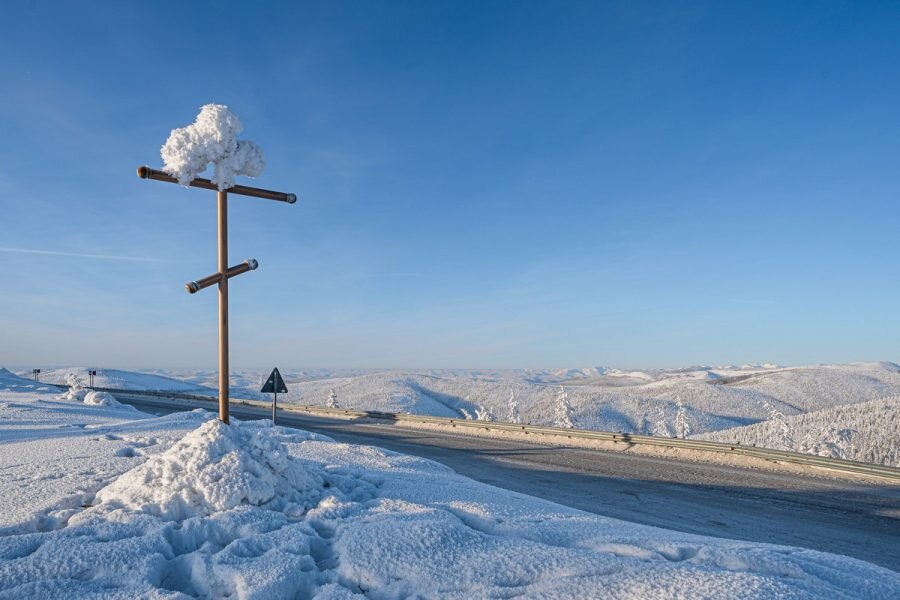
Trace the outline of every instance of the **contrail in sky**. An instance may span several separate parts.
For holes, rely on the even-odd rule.
[[[18,248],[0,247],[0,252],[31,254],[59,256],[81,258],[108,260],[139,261],[146,262],[159,262],[157,258],[133,256],[108,255],[75,253],[67,252],[45,250]]]

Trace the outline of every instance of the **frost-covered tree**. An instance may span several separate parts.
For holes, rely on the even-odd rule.
[[[568,394],[564,388],[560,386],[556,401],[556,407],[554,421],[554,426],[564,428],[575,428],[573,417],[574,411],[568,399]]]
[[[337,397],[335,390],[332,388],[330,391],[326,401],[326,407],[334,409],[334,408],[338,408]]]
[[[675,428],[676,438],[685,439],[690,435],[690,426],[687,420],[686,407],[680,396],[676,396],[676,403],[677,409],[675,421]]]
[[[473,416],[466,409],[462,408],[459,409],[463,415],[466,420],[473,420]]]
[[[817,437],[808,433],[804,438],[800,447],[800,452],[831,458],[849,459],[857,454],[854,442],[854,434],[858,437],[858,432],[849,428],[838,429],[834,427],[826,426],[821,429]]]
[[[856,450],[854,440],[859,436],[859,432],[849,428],[841,428],[829,427],[827,433],[826,440],[832,450],[832,456],[843,459],[848,459],[856,454]]]
[[[85,383],[81,376],[73,372],[69,372],[66,376],[66,383],[69,387],[69,390],[61,397],[64,399],[82,402],[89,391],[85,386]]]
[[[476,408],[476,420],[483,421],[493,421],[495,420],[493,412],[490,408],[479,405]]]
[[[660,437],[672,437],[666,420],[666,416],[662,405],[657,405],[657,419],[653,430],[652,435]]]
[[[517,424],[521,424],[521,417],[517,400],[515,398],[515,394],[511,388],[509,392],[509,397],[507,405],[508,409],[508,414],[507,419],[509,423]]]
[[[887,465],[900,466],[900,440],[895,436],[888,437],[882,432],[878,432],[876,436],[877,441],[874,446],[881,451],[881,456],[874,459],[868,460],[868,462],[880,462]],[[867,458],[872,453],[866,452]],[[854,457],[854,460],[860,460],[860,458]],[[866,450],[870,450],[868,447]]]
[[[85,383],[82,377],[77,374],[73,372],[69,372],[66,376],[66,384],[71,388],[77,390],[83,389],[85,387]]]
[[[771,421],[779,433],[781,448],[777,448],[788,451],[796,451],[796,445],[793,436],[792,428],[787,422],[784,414],[775,407],[772,403],[763,398],[762,402],[767,414],[768,421]]]

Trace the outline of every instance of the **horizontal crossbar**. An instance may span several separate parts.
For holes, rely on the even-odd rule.
[[[241,185],[236,185],[222,191],[234,194],[256,197],[294,204],[297,199],[296,194],[279,192],[258,188]],[[138,176],[143,179],[150,179],[173,183],[179,183],[177,179],[166,173],[146,166],[142,166],[137,169]],[[207,179],[201,178],[195,178],[187,186],[219,191],[217,185],[213,182]]]
[[[185,284],[187,291],[192,294],[205,288],[219,283],[222,277],[222,273],[215,273],[199,280]],[[229,279],[235,276],[249,271],[254,270],[258,267],[258,262],[254,259],[247,259],[246,261],[238,265],[229,268],[225,274]]]

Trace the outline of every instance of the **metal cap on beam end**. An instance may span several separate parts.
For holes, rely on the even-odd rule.
[[[185,283],[186,290],[187,288],[188,293],[193,294],[199,291],[200,287],[198,283],[196,282],[190,282],[186,284]]]
[[[137,174],[139,178],[146,179],[149,177],[151,169],[145,165],[137,168]]]
[[[296,203],[297,199],[296,195],[292,193],[288,193],[287,195],[286,193],[286,202],[292,204]]]
[[[250,270],[254,270],[258,268],[258,262],[257,260],[252,258],[248,258],[245,262],[248,266]]]

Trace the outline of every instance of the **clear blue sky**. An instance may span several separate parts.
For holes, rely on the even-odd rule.
[[[136,165],[161,165],[158,151],[171,129],[191,122],[202,103],[229,104],[267,154],[268,169],[254,184],[299,194],[294,207],[245,197],[231,200],[231,257],[259,259],[260,269],[232,283],[233,367],[417,367],[667,366],[771,361],[790,364],[900,358],[900,4],[888,2],[344,2],[300,3],[156,2],[13,2],[5,4],[0,49],[0,247],[0,365],[74,364],[131,367],[210,367],[216,363],[215,291],[188,296],[182,283],[215,271],[215,201],[212,193],[137,179]]]

